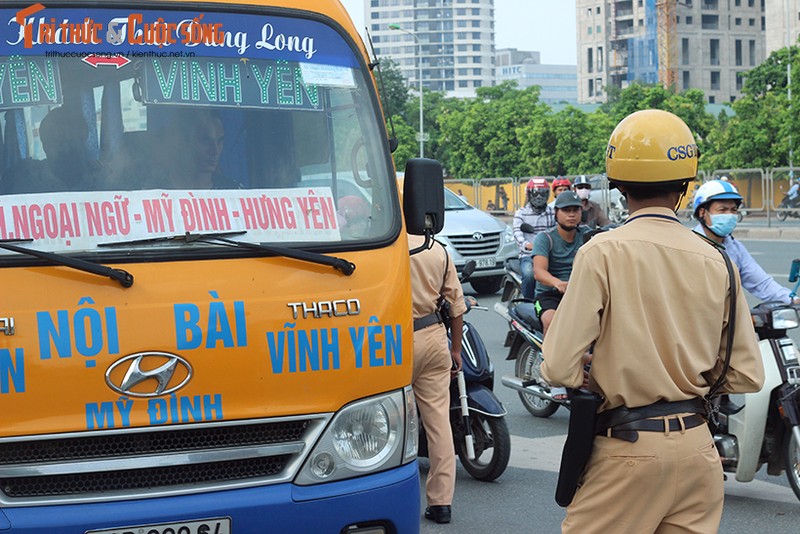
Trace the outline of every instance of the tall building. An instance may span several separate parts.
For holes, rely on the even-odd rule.
[[[498,49],[495,63],[497,83],[514,80],[520,89],[532,86],[539,86],[541,90],[540,101],[550,105],[557,104],[577,104],[577,70],[575,65],[557,65],[541,64],[540,59],[540,53],[536,51],[520,51],[514,48]]]
[[[794,46],[798,45],[798,37],[800,37],[800,0],[766,0],[765,12],[766,18],[766,56],[777,50],[787,46],[787,26],[789,31],[788,38],[790,44]]]
[[[401,71],[412,88],[418,88],[421,65],[423,87],[436,91],[446,92],[450,96],[474,96],[476,88],[493,85],[495,77],[494,64],[495,51],[494,0],[364,0],[366,19],[378,57],[389,57],[399,64]]]
[[[577,0],[578,98],[581,103],[606,102],[608,87],[626,88],[631,82],[659,83],[659,67],[663,72],[670,72],[678,91],[694,88],[703,90],[709,103],[721,103],[733,101],[740,95],[743,84],[742,74],[761,63],[765,58],[765,0],[622,0]],[[666,17],[659,17],[659,12],[674,15],[673,25],[665,24]]]

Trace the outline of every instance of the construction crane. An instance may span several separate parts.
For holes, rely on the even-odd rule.
[[[656,0],[657,16],[658,62],[658,81],[668,90],[675,91],[677,86],[677,26],[676,13],[678,0]]]

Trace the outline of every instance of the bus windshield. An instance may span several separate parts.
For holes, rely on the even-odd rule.
[[[40,4],[20,11],[0,8],[0,128],[3,133],[0,162],[0,240],[32,240],[28,247],[55,252],[120,254],[120,250],[144,248],[175,256],[184,250],[212,246],[199,240],[190,247],[176,247],[156,238],[191,233],[241,232],[237,240],[295,247],[343,250],[343,243],[384,241],[399,230],[387,144],[368,71],[340,32],[320,22],[273,13],[247,14],[130,9],[45,8]],[[131,243],[125,247],[102,247],[114,243]]]

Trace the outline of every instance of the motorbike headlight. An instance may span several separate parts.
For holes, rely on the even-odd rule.
[[[295,480],[298,485],[310,485],[344,479],[382,470],[401,465],[406,454],[410,455],[412,460],[416,454],[416,435],[413,451],[403,438],[409,431],[406,414],[408,401],[404,391],[397,391],[392,393],[358,401],[345,407],[337,413],[315,446]],[[417,426],[415,415],[414,430]]]
[[[800,318],[797,311],[793,308],[781,308],[772,311],[772,328],[777,330],[792,329],[800,326]]]
[[[510,226],[506,225],[505,231],[504,234],[505,242],[507,243],[514,242],[514,237],[513,230]]]

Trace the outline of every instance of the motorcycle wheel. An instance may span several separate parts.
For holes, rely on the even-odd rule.
[[[470,423],[474,441],[475,459],[471,460],[468,458],[465,441],[462,437],[456,440],[456,452],[465,470],[474,478],[483,481],[492,481],[499,477],[505,470],[509,462],[511,448],[509,430],[503,417],[488,417],[480,413],[470,412]]]
[[[780,221],[784,221],[788,218],[789,212],[785,211],[779,211],[777,212],[776,213],[776,218]]]
[[[526,342],[520,348],[516,358],[515,369],[515,376],[526,381],[533,379],[540,383],[542,382],[540,370],[543,361],[541,351]],[[528,412],[537,417],[546,418],[555,413],[560,405],[556,402],[540,398],[535,395],[518,391],[521,402]]]
[[[495,294],[500,289],[503,277],[501,276],[493,276],[495,277],[480,278],[468,280],[472,287],[478,294],[485,295]]]
[[[786,436],[785,463],[787,477],[792,488],[797,498],[800,499],[800,446],[792,429],[789,429],[788,435]]]

